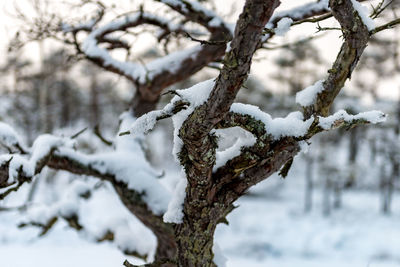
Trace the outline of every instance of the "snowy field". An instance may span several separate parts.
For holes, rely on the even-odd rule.
[[[314,210],[308,214],[303,214],[303,180],[290,175],[285,182],[274,176],[257,187],[251,195],[242,199],[236,204],[240,206],[229,215],[230,226],[221,225],[217,227],[216,241],[228,260],[227,267],[237,267],[241,266],[258,267],[266,266],[279,267],[400,267],[400,198],[395,194],[392,215],[388,216],[381,215],[379,209],[379,196],[376,192],[354,191],[345,191],[343,195],[343,207],[339,210],[333,210],[329,217],[322,216],[321,199],[322,192],[317,188],[314,193]],[[81,235],[67,227],[64,222],[59,222],[45,238],[37,238],[37,229],[30,228],[18,229],[15,224],[19,219],[15,212],[2,212],[0,218],[0,257],[2,261],[2,267],[92,267],[101,267],[120,266],[127,257],[108,243],[98,244],[88,241]]]

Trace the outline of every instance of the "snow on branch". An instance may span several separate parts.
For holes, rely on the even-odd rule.
[[[144,83],[160,73],[165,71],[174,72],[178,70],[181,66],[182,62],[188,58],[196,57],[197,53],[201,50],[201,46],[199,45],[185,50],[172,53],[162,58],[157,59],[145,65],[132,62],[124,62],[113,58],[107,49],[100,47],[99,44],[108,40],[106,35],[118,31],[123,31],[129,28],[144,24],[150,24],[158,26],[171,32],[183,31],[182,27],[172,24],[163,18],[158,17],[152,14],[140,12],[113,21],[92,31],[83,42],[81,50],[89,59],[94,60],[100,65],[112,71],[124,76],[133,81]]]
[[[21,153],[26,153],[24,146],[21,142],[21,139],[14,129],[6,123],[0,122],[0,145],[5,147],[10,153],[13,152],[18,151]]]
[[[355,0],[351,0],[352,3],[354,8],[355,9],[365,25],[368,29],[370,31],[374,30],[375,28],[375,23],[373,19],[371,17],[370,19],[368,8],[357,1]]]
[[[16,184],[23,183],[30,180],[46,166],[56,169],[65,170],[77,174],[81,174],[93,176],[114,183],[124,183],[128,189],[132,190],[138,194],[142,200],[154,214],[159,215],[165,212],[170,197],[169,193],[159,182],[157,178],[159,175],[150,165],[146,160],[145,156],[137,139],[130,138],[125,136],[117,137],[115,151],[90,155],[83,154],[78,152],[72,148],[74,141],[68,138],[58,137],[50,135],[41,135],[35,141],[28,155],[14,154],[2,155],[0,158],[0,184],[2,188],[6,188]],[[121,125],[122,129],[127,129],[127,125],[131,125],[133,119],[126,115]]]
[[[237,126],[233,127],[213,130],[218,139],[218,149],[216,153],[216,161],[213,170],[214,171],[223,166],[230,160],[235,157],[240,155],[242,148],[249,147],[255,144],[257,140],[255,136],[246,130],[245,130]]]
[[[154,254],[154,241],[148,230],[134,217],[125,209],[119,209],[120,201],[115,194],[109,194],[109,190],[113,190],[109,185],[105,184],[101,187],[96,187],[97,181],[84,181],[75,178],[71,183],[65,184],[61,183],[65,189],[57,194],[57,199],[53,200],[49,203],[45,201],[38,203],[36,202],[29,205],[23,219],[19,222],[19,227],[25,227],[32,226],[40,228],[39,236],[44,236],[61,219],[65,221],[69,226],[82,234],[91,241],[98,242],[108,241],[128,255],[139,257],[145,260]],[[103,207],[107,207],[107,216],[105,218]],[[58,179],[66,177],[66,175],[57,176]]]
[[[292,23],[298,21],[315,16],[324,14],[330,11],[329,6],[329,0],[321,0],[313,3],[309,3],[301,5],[285,11],[275,12],[269,21],[266,26],[267,32],[278,26],[278,22],[285,18],[290,19]],[[270,33],[266,36],[264,36],[263,41],[266,41],[270,37]]]
[[[347,80],[351,75],[369,41],[370,35],[369,31],[362,21],[359,14],[354,8],[352,0],[346,0],[344,1],[330,1],[330,7],[335,18],[340,24],[344,35],[344,41],[337,56],[335,61],[332,66],[328,71],[329,75],[322,83],[322,89],[320,82],[297,95],[297,99],[303,107],[305,117],[308,118],[314,115],[328,117],[330,107]]]
[[[97,5],[98,9],[94,16],[88,21],[74,25],[68,23],[62,22],[60,23],[60,27],[62,32],[67,33],[71,32],[72,33],[76,33],[80,31],[91,31],[95,26],[104,16],[106,7],[99,1],[93,2],[89,1],[82,3],[84,4],[89,3],[93,3]]]
[[[129,131],[121,132],[120,135],[125,135],[129,134],[136,136],[146,134],[154,128],[157,121],[163,119],[172,117],[174,128],[174,145],[173,154],[176,155],[178,154],[182,145],[182,142],[179,136],[179,131],[183,123],[189,115],[193,112],[195,108],[205,103],[215,83],[214,79],[210,79],[196,84],[190,88],[177,90],[172,92],[177,95],[161,110],[152,111],[143,115],[133,122]]]
[[[347,127],[349,128],[358,124],[364,124],[368,123],[375,124],[387,121],[386,120],[386,116],[383,112],[374,110],[375,111],[370,111],[361,113],[354,115],[349,114],[344,110],[339,110],[339,111],[330,116],[326,117],[319,117],[319,121],[318,124],[321,128],[325,130],[329,130],[341,127]]]
[[[262,111],[256,106],[250,105],[249,104],[233,103],[231,107],[230,111],[236,113],[243,115],[248,115],[253,118],[259,121],[265,127],[265,131],[269,134],[276,140],[281,138],[290,136],[295,137],[299,137],[304,136],[307,132],[313,121],[313,119],[304,120],[303,116],[301,112],[294,112],[290,113],[287,117],[283,118],[277,118],[273,119],[269,114]]]
[[[291,24],[292,26],[293,21],[291,18],[285,17],[278,21],[277,26],[274,30],[274,33],[278,36],[284,36],[290,29]]]
[[[323,80],[318,81],[312,85],[296,93],[296,103],[300,104],[301,106],[306,107],[314,104],[318,94],[322,92],[324,89],[323,84]]]
[[[210,79],[199,83],[187,89],[177,90],[173,92],[176,96],[161,110],[153,111],[145,114],[133,122],[129,127],[129,131],[122,132],[121,134],[132,139],[132,137],[127,135],[139,136],[145,134],[154,128],[155,125],[158,120],[171,117],[173,122],[174,130],[174,139],[173,154],[178,161],[178,155],[181,150],[183,143],[179,135],[179,132],[183,123],[194,111],[198,107],[206,102],[215,83],[214,79]],[[166,213],[164,215],[164,221],[171,223],[180,223],[183,217],[182,206],[184,200],[187,181],[185,177],[181,177],[170,201],[166,201],[165,203],[169,203]]]
[[[187,0],[183,1],[177,0],[155,0],[161,2],[167,5],[171,8],[183,15],[188,19],[194,22],[198,23],[202,25],[206,28],[210,30],[214,30],[217,28],[221,28],[230,29],[231,27],[224,22],[224,20],[213,11],[206,8],[201,4],[197,1],[193,0]]]
[[[266,34],[262,37],[262,43],[266,42],[274,35],[282,36],[288,31],[291,25],[296,25],[305,22],[316,22],[330,18],[332,16],[330,7],[329,6],[329,0],[317,0],[317,1],[310,3],[303,4],[293,8],[286,10],[274,13],[274,14],[269,21],[266,26],[265,31]],[[360,7],[360,14],[365,14],[365,12],[361,12],[365,8],[358,2],[362,2],[367,0],[351,0],[354,2],[354,6],[358,8]],[[374,24],[368,16],[363,16],[363,21],[365,18],[365,23],[370,26]]]

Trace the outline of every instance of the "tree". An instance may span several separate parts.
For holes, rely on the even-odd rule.
[[[371,36],[400,23],[398,18],[377,28],[358,2],[351,0],[325,0],[304,5],[282,13],[273,13],[280,4],[279,0],[247,0],[238,19],[234,30],[212,11],[205,7],[208,1],[156,0],[180,15],[171,21],[145,11],[143,7],[136,12],[126,14],[107,24],[99,26],[106,12],[104,4],[97,2],[99,9],[95,16],[87,22],[74,25],[59,22],[53,15],[49,22],[38,20],[35,28],[28,31],[28,38],[35,39],[54,37],[74,46],[78,54],[102,68],[125,77],[135,85],[136,90],[130,105],[130,111],[122,115],[119,136],[114,140],[115,150],[106,153],[87,155],[74,150],[72,139],[46,135],[39,136],[30,149],[23,146],[13,130],[7,125],[0,124],[0,141],[11,153],[1,156],[0,175],[0,187],[4,189],[1,198],[28,182],[46,166],[53,169],[67,171],[75,174],[92,176],[111,183],[125,206],[157,236],[157,248],[154,262],[147,266],[215,266],[213,247],[213,236],[217,223],[226,222],[226,217],[235,207],[233,202],[246,193],[248,189],[278,171],[285,178],[300,147],[318,133],[342,127],[351,128],[359,124],[383,122],[386,114],[374,111],[351,115],[342,110],[330,116],[330,108],[335,98],[351,76]],[[339,22],[343,37],[343,44],[326,78],[299,92],[295,101],[302,106],[302,112],[293,112],[284,118],[272,118],[257,107],[233,102],[249,74],[254,53],[276,34],[283,34],[292,25],[308,22],[322,21],[332,16]],[[157,174],[147,161],[139,140],[156,125],[157,121],[171,117],[174,122],[174,153],[185,171],[185,178],[181,179],[171,197],[157,180]],[[183,36],[200,43],[193,47],[174,52],[144,65],[115,59],[108,51],[120,48],[129,50],[130,46],[118,33],[130,34],[131,29],[146,24],[161,28],[159,40],[168,40],[172,35]],[[173,84],[188,78],[198,71],[214,62],[221,62],[222,66],[216,79],[202,82],[188,89],[171,91],[175,95],[170,102],[160,110],[154,110],[163,90]],[[63,207],[58,214],[76,229],[81,228],[73,206]],[[237,141],[224,151],[218,151],[218,147],[225,135],[238,134]],[[192,24],[197,24],[208,31],[208,40],[198,39],[197,35],[202,33]],[[45,229],[51,226],[55,220],[53,216],[49,221],[41,225]],[[386,6],[380,5],[374,9],[374,13],[380,13]],[[84,41],[78,35],[82,32],[88,33]],[[246,133],[240,138],[238,130]],[[86,195],[81,190],[76,195]],[[132,266],[128,261],[124,266]]]

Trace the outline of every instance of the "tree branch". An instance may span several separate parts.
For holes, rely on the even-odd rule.
[[[323,88],[322,92],[318,93],[314,104],[304,108],[305,117],[308,118],[313,114],[318,115],[327,116],[331,105],[337,95],[343,87],[346,80],[350,78],[355,67],[369,40],[369,31],[359,15],[355,10],[351,1],[334,1],[330,0],[330,5],[334,16],[340,23],[345,40],[332,67],[328,72],[329,74],[327,78],[323,83]]]

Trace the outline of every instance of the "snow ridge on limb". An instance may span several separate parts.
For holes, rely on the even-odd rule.
[[[291,18],[285,17],[278,21],[277,26],[274,30],[274,33],[278,36],[283,36],[289,31],[291,26],[293,22],[293,21]]]
[[[296,93],[296,103],[300,104],[301,106],[306,107],[314,104],[315,101],[317,97],[317,94],[321,93],[324,89],[323,84],[323,80],[318,81],[312,85]]]
[[[0,145],[6,148],[10,153],[14,151],[18,151],[21,153],[26,153],[26,148],[25,150],[23,143],[22,145],[21,139],[14,129],[6,123],[0,122]]]
[[[210,30],[214,30],[216,28],[224,27],[226,30],[231,28],[226,24],[224,20],[213,11],[206,8],[201,4],[197,1],[193,0],[177,1],[179,0],[155,0],[161,2],[169,6],[169,7],[183,15],[192,21],[200,24],[206,28]]]
[[[284,28],[288,31],[293,22],[301,21],[301,20],[320,15],[328,13],[330,10],[328,4],[330,0],[319,0],[313,3],[309,3],[298,6],[291,9],[279,12],[275,12],[266,25],[265,30],[266,34],[262,37],[262,43],[267,42],[276,32],[273,31],[274,27],[280,29],[278,23],[286,21],[291,20],[289,25]],[[281,31],[278,31],[278,35],[280,35]]]
[[[45,135],[38,138],[28,155],[12,154],[0,156],[0,189],[5,192],[0,192],[0,200],[12,192],[18,190],[21,185],[28,182],[46,166],[56,170],[64,170],[74,174],[92,176],[111,183],[119,197],[129,211],[154,233],[158,242],[156,255],[163,257],[169,257],[175,254],[176,246],[173,241],[173,229],[162,221],[162,214],[166,211],[170,195],[168,191],[159,183],[158,178],[159,174],[154,171],[146,159],[139,143],[140,138],[132,138],[125,136],[117,137],[115,151],[99,154],[88,155],[77,152],[69,146],[70,139],[57,137],[49,135]],[[121,130],[127,130],[134,120],[130,114],[126,113],[122,116]],[[17,182],[8,183],[9,175],[9,170],[14,170],[13,174]],[[50,220],[51,225],[56,221]],[[65,211],[73,211],[72,208]]]
[[[267,134],[271,135],[273,139],[278,140],[283,137],[299,137],[304,136],[307,132],[313,120],[312,119],[304,120],[303,115],[299,112],[294,112],[290,113],[287,117],[283,118],[277,118],[273,119],[269,114],[262,111],[256,106],[250,105],[249,104],[233,103],[231,107],[230,111],[242,115],[247,115],[253,118],[259,122],[265,129]]]
[[[18,183],[22,183],[29,180],[42,171],[43,167],[48,166],[52,168],[70,171],[74,173],[95,176],[107,181],[124,183],[128,189],[136,191],[139,195],[142,194],[142,198],[153,213],[159,215],[165,212],[170,195],[157,180],[158,174],[154,171],[146,160],[142,150],[136,140],[126,137],[118,137],[115,151],[101,154],[87,155],[78,152],[73,149],[74,140],[68,138],[58,137],[46,134],[38,137],[35,141],[28,155],[12,154],[6,155],[2,155],[0,164],[1,172],[0,183],[3,188]]]
[[[66,42],[74,45],[78,52],[97,65],[107,70],[123,76],[134,83],[137,88],[137,92],[132,102],[132,108],[136,115],[141,115],[154,109],[157,101],[163,89],[192,75],[214,61],[221,58],[225,52],[226,44],[232,36],[229,26],[215,13],[205,8],[199,3],[195,1],[160,1],[163,4],[176,11],[185,18],[182,25],[176,25],[170,20],[148,13],[143,10],[116,19],[105,25],[99,26],[102,16],[76,27],[67,25],[62,26],[66,34],[72,35],[72,39]],[[136,62],[122,61],[118,60],[111,55],[110,50],[118,48],[123,48],[130,52],[131,46],[121,38],[116,38],[111,35],[118,31],[123,31],[144,24],[149,24],[162,29],[157,37],[159,41],[168,39],[173,32],[178,37],[188,38],[201,44],[168,54],[144,65]],[[186,26],[187,22],[192,22],[204,26],[209,32],[208,40],[198,40],[190,35],[199,31]],[[77,35],[79,31],[87,32],[88,36],[83,43],[78,42]],[[135,107],[144,102],[149,103],[148,107],[143,108]]]
[[[278,22],[285,18],[287,19],[291,19],[291,26],[306,22],[314,22],[327,19],[332,16],[330,7],[329,6],[329,0],[316,0],[315,2],[303,4],[293,8],[279,12],[275,12],[266,26],[265,31],[266,34],[261,38],[261,44],[268,42],[268,40],[276,34],[274,28],[278,28]],[[367,0],[359,0],[356,4],[360,4],[358,2],[363,2]],[[288,30],[290,28],[285,28]]]
[[[102,66],[109,68],[133,81],[137,81],[140,83],[144,83],[148,80],[152,80],[158,74],[166,71],[175,72],[186,58],[195,58],[197,53],[201,50],[200,45],[181,51],[170,54],[161,59],[157,59],[144,66],[140,64],[131,62],[125,62],[114,59],[106,49],[99,46],[99,43],[103,42],[105,37],[109,34],[117,31],[121,31],[144,24],[149,24],[157,26],[169,32],[184,32],[181,26],[174,25],[163,18],[158,17],[152,14],[143,12],[141,12],[118,19],[111,22],[92,31],[85,40],[82,45],[82,52],[91,60],[101,61]]]
[[[357,124],[361,124],[368,123],[374,124],[378,123],[385,122],[387,116],[383,112],[374,110],[374,111],[363,112],[355,115],[348,114],[345,110],[340,110],[333,114],[327,117],[319,117],[318,125],[325,130],[329,130],[341,127],[351,127]]]
[[[362,4],[355,0],[351,0],[354,8],[355,9],[365,25],[368,29],[370,31],[374,30],[375,28],[375,23],[373,19],[369,17],[368,10],[368,8],[362,5]]]

